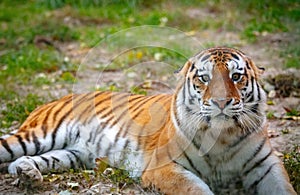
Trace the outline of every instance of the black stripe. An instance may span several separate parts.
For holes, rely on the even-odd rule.
[[[134,121],[128,120],[127,123],[126,127],[121,129],[122,131],[123,132],[119,131],[120,134],[119,135],[120,137],[121,133],[123,133],[122,137],[125,137],[127,134],[131,126]],[[164,98],[166,96],[153,96],[149,99],[150,98],[146,98],[147,102],[149,102],[149,101],[154,99],[154,97],[159,99],[154,100],[154,102],[157,102]],[[130,119],[134,119],[141,114],[144,110],[143,108],[139,106],[135,108],[141,108],[143,109],[141,109],[130,118]],[[144,128],[145,128],[145,125],[143,125],[138,136],[138,146],[140,145],[140,141],[141,133],[142,133]],[[130,112],[133,112],[137,110],[138,109],[135,109]],[[125,123],[124,125],[123,123],[121,127],[124,127]],[[144,98],[143,100],[145,100]],[[133,109],[133,106],[132,107]]]
[[[207,55],[203,57],[202,56],[201,62],[202,62],[208,59],[211,55],[209,54]]]
[[[124,115],[124,114],[134,107],[136,105],[136,101],[134,104],[130,105],[131,106],[127,108],[129,109],[125,109],[124,110],[119,116],[116,120],[117,123]],[[146,96],[138,96],[130,99],[129,98],[128,104],[133,101],[137,99],[141,99],[139,98],[143,97],[143,99],[140,100],[144,100],[144,98]],[[115,124],[110,125],[112,126]],[[139,100],[138,102],[140,102]],[[124,107],[126,108],[126,106]]]
[[[36,168],[40,171],[40,167],[39,166],[36,162],[35,160],[31,159],[33,162]]]
[[[112,147],[112,145],[113,144],[109,143],[107,148],[106,149],[104,153],[104,156],[108,156],[110,151]]]
[[[10,147],[5,139],[1,140],[1,142],[2,146],[6,149],[9,154],[10,152],[11,158],[12,160],[14,158],[14,154]]]
[[[90,129],[89,138],[87,141],[87,142],[91,142],[91,140],[93,137],[96,137],[92,135],[96,133],[95,132],[91,130]],[[94,138],[94,139],[95,139],[96,138]]]
[[[49,166],[49,161],[46,157],[40,156],[41,159],[46,162],[47,166],[48,168]]]
[[[100,152],[101,148],[102,139],[105,137],[105,134],[102,134],[98,140],[97,142],[97,152]],[[98,154],[99,154],[99,153]]]
[[[132,107],[131,113],[132,113],[141,108],[143,104],[147,103],[148,102],[153,99],[159,97],[156,95],[157,96],[153,95],[155,96],[147,96],[146,98],[140,99],[142,100],[137,102],[139,103],[135,105],[135,108]]]
[[[247,132],[247,133],[239,137],[239,140],[230,145],[229,148],[232,148],[238,145],[243,141],[250,135],[251,135],[251,132]],[[234,116],[235,121],[239,124],[239,121],[238,123],[239,119],[235,117]]]
[[[57,102],[53,108],[51,109],[51,113],[48,114],[51,114],[52,112],[53,116],[53,121],[51,122],[55,123],[57,120],[57,118],[60,112],[64,110],[64,107],[68,105],[71,101],[72,103],[72,99],[73,101],[74,99],[73,95],[72,97],[68,97],[70,98],[68,99],[61,104],[63,105],[58,104],[61,102]],[[56,109],[54,113],[54,111],[55,107]],[[71,109],[72,111],[72,108]]]
[[[245,101],[249,102],[253,102],[254,98],[254,94],[252,93],[246,95],[246,100]]]
[[[85,98],[87,96],[91,94],[86,94],[78,100],[76,101],[78,102],[74,103],[73,107],[71,107],[69,111],[62,116],[58,122],[52,133],[52,141],[50,150],[52,150],[54,148],[56,140],[55,141],[56,135],[56,134],[61,124],[68,115],[73,111],[75,107],[79,105]],[[74,99],[72,98],[70,98],[70,99],[64,102],[63,106],[61,106],[61,108],[65,107],[67,105]],[[64,109],[60,109],[58,110],[62,110]],[[58,114],[60,113],[55,113]]]
[[[75,169],[75,164],[71,157],[69,157],[71,156],[67,154],[67,156],[70,162],[70,168]]]
[[[187,80],[187,84],[189,97],[191,97],[192,97],[190,89],[190,78],[188,76]],[[191,98],[189,98],[189,99],[190,99]]]
[[[90,109],[86,112],[92,112],[92,109],[97,110],[96,106],[97,107],[101,104],[112,98],[112,96],[108,96],[110,97],[107,97],[97,102],[94,107],[90,107]],[[110,108],[111,107],[108,106],[104,107],[99,110],[94,114],[98,115],[100,113],[101,113],[106,110]],[[84,123],[89,123],[92,119],[94,117],[89,118],[91,119],[87,118],[85,119],[83,123],[86,124]]]
[[[20,144],[23,150],[25,156],[26,154],[27,156],[27,149],[26,145],[23,140],[23,138],[19,135],[15,135],[13,136],[17,137],[18,141]]]
[[[109,106],[105,106],[107,107],[103,107],[95,113],[96,115],[96,116],[100,114],[103,114],[102,112],[109,110],[107,111],[109,112],[104,114],[104,115],[108,115],[108,113],[110,113],[111,110],[109,109],[112,107]],[[90,123],[90,122],[93,118],[92,116],[89,120],[84,122],[84,125],[86,123]]]
[[[59,162],[61,161],[57,158],[53,156],[51,156],[52,159],[58,162]]]
[[[257,81],[255,81],[257,89],[257,96],[258,100],[261,100],[261,96],[260,91],[261,90],[259,85]]]
[[[190,171],[187,167],[180,163],[174,160],[172,160],[172,162],[178,165],[186,170],[190,172]]]
[[[249,82],[248,78],[246,78],[245,88],[244,86],[243,90],[244,88],[246,93],[247,87],[248,89]],[[245,76],[246,76],[246,75],[245,74]]]
[[[248,163],[253,159],[255,158],[257,154],[261,151],[266,142],[266,138],[264,138],[259,145],[255,150],[255,151],[248,160],[246,160],[243,166],[244,169]]]
[[[72,154],[75,158],[77,162],[78,162],[80,167],[84,167],[83,164],[82,160],[80,159],[76,153],[76,151],[72,150],[67,150],[68,152]]]
[[[126,141],[123,147],[123,150],[121,154],[120,161],[123,162],[124,162],[126,158],[125,158],[127,154],[128,156],[127,148],[130,142],[129,139],[126,139]]]
[[[62,149],[65,149],[68,145],[68,137],[66,135]]]
[[[126,141],[123,147],[125,150],[127,148],[130,142],[129,139],[126,139]]]
[[[212,162],[210,155],[209,157],[209,153],[208,155],[207,153],[203,155],[203,158],[208,166],[210,167],[211,170],[212,168],[211,160]]]
[[[43,121],[42,124],[41,128],[43,132],[43,136],[45,139],[47,135],[48,125],[47,126],[48,118],[49,116],[52,111],[53,107],[57,104],[54,104],[50,107],[49,107],[45,115],[46,115],[46,116]]]
[[[89,113],[91,111],[89,111],[91,107],[91,104],[90,104],[82,111],[80,111],[80,113],[78,117],[80,120],[81,118],[85,113]],[[95,91],[94,96],[93,96],[85,100],[88,101],[92,101],[90,100],[94,99],[94,104],[95,102],[95,98],[96,98],[104,93],[105,92],[100,92],[96,93]],[[96,107],[95,103],[93,108],[95,108]]]
[[[71,107],[70,109],[65,115],[61,117],[57,124],[52,133],[52,141],[50,150],[52,150],[54,147],[56,142],[55,138],[56,140],[56,135],[59,128],[61,124],[67,116],[71,113],[73,109]]]
[[[106,119],[106,122],[105,122],[102,130],[100,131],[102,132],[104,128],[108,126],[108,125],[114,118],[114,117],[112,114],[110,117]],[[108,113],[106,117],[105,115],[106,118],[110,113]]]
[[[239,58],[236,54],[232,53],[231,52],[231,56],[237,60],[239,60]]]
[[[125,107],[125,108],[121,114],[119,114],[118,118],[116,118],[114,122],[110,124],[109,128],[113,127],[116,123],[120,121],[122,117],[126,116],[125,113],[129,111],[128,110],[131,108],[126,109],[126,106],[124,106],[126,103],[127,101],[129,104],[130,100],[129,102],[127,98],[125,102],[121,102],[119,105],[115,106],[112,105],[112,111],[114,114],[114,110],[123,107],[121,108]]]
[[[182,92],[183,96],[183,101],[185,104],[186,94],[186,82],[184,82],[183,86],[182,90],[183,88],[183,94]]]
[[[251,69],[249,65],[248,61],[246,61],[246,67],[249,69]]]
[[[249,189],[252,189],[260,183],[268,174],[271,170],[277,163],[275,163],[271,165],[270,166],[264,174],[263,176],[262,176],[258,179],[252,184],[251,184]]]
[[[80,131],[78,130],[76,134],[74,142],[75,141],[77,141],[79,139],[80,135]]]
[[[246,171],[245,170],[244,175],[246,175],[259,166],[272,154],[272,150],[270,150],[270,151],[265,157],[258,161],[250,168]]]
[[[121,125],[120,124],[120,128],[118,132],[115,137],[113,143],[114,141],[114,145],[116,145],[120,137],[121,133],[122,131],[123,133],[124,128],[123,127],[124,125],[127,121],[125,123]]]
[[[134,105],[136,106],[133,110],[133,106],[132,109],[130,112],[132,113],[138,110],[139,108],[140,110],[132,117],[131,118],[131,119],[135,119],[139,114],[140,116],[140,113],[144,111],[142,106],[144,104],[152,99],[156,97],[159,97],[157,96],[149,96],[146,98],[141,99],[141,101],[137,101],[140,103]],[[123,136],[124,138],[127,134],[129,129],[134,122],[132,120],[128,120],[130,121],[127,121],[127,124],[125,128],[124,129],[125,131]],[[138,146],[139,148],[139,143],[137,144]],[[162,97],[164,97],[163,95]]]
[[[104,118],[108,116],[108,115],[113,113],[113,109],[116,109],[123,106],[127,101],[127,98],[124,98],[129,95],[126,93],[122,93],[124,94],[117,94],[121,96],[116,99],[113,99],[113,97],[110,97],[113,102],[111,103],[118,102],[119,104],[115,106],[113,105],[105,107],[100,110],[97,111],[95,115],[104,114],[100,116],[100,117]],[[125,99],[126,101],[124,102],[120,102],[120,100],[124,100]],[[103,111],[107,111],[106,113],[102,113]]]
[[[30,142],[30,137],[29,133],[31,132],[27,131],[25,133],[25,138],[27,142]]]
[[[195,63],[192,63],[190,70],[191,73],[195,68]]]
[[[259,107],[258,103],[253,105],[250,107],[250,109],[251,111],[256,114],[258,113],[258,105]]]
[[[254,85],[255,81],[254,77],[251,77],[251,85],[252,89],[251,90],[254,96],[254,88],[255,90]]]
[[[111,93],[109,93],[110,96],[106,97],[103,99],[102,99],[95,104],[95,108],[106,101],[110,100],[113,96],[113,94]],[[109,94],[107,94],[107,95],[108,95]]]
[[[97,126],[93,126],[88,130],[90,131],[89,136],[90,137],[86,140],[86,144],[88,144],[90,142],[91,144],[95,144],[95,143],[97,136],[101,134],[104,129],[103,122],[99,123]]]
[[[97,136],[97,135],[101,134],[104,128],[102,128],[102,125],[97,126],[96,127],[94,126],[92,127],[94,128],[89,130],[95,133],[94,134],[92,138],[94,139],[91,141],[94,146]]]
[[[55,162],[60,162],[60,160],[53,156],[51,156],[52,160],[52,169],[55,169]]]
[[[192,141],[193,146],[197,149],[200,149],[201,145],[202,144],[198,144],[195,136],[194,139]]]
[[[35,144],[35,148],[36,150],[35,155],[38,154],[39,154],[40,150],[41,143],[39,141],[37,137],[38,136],[36,136],[34,131],[32,131],[32,135],[34,146]]]
[[[184,158],[186,158],[189,164],[196,172],[201,179],[202,177],[202,173],[197,169],[192,161],[186,153],[187,152],[183,151]]]
[[[41,127],[41,128],[43,132],[43,138],[45,139],[47,135],[47,127],[48,129],[47,124],[45,124],[43,123]]]

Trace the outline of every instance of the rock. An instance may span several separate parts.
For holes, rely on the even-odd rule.
[[[265,82],[265,83],[263,87],[265,91],[270,92],[275,90],[275,86],[270,84],[271,83]]]
[[[276,96],[276,91],[275,90],[271,90],[268,94],[268,98],[275,98]]]

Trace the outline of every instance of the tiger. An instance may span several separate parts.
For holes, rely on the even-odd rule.
[[[67,171],[71,169],[91,169],[95,167],[95,159],[106,158],[112,166],[121,167],[128,171],[131,177],[139,177],[145,187],[153,186],[163,194],[217,194],[233,185],[247,194],[296,194],[289,180],[280,158],[276,156],[267,135],[265,111],[266,95],[259,82],[260,75],[264,72],[264,68],[257,67],[250,58],[240,50],[223,46],[202,50],[187,60],[180,70],[175,72],[178,78],[176,90],[171,94],[143,95],[117,92],[97,91],[81,94],[70,94],[60,99],[38,107],[33,111],[17,131],[0,139],[0,163],[9,162],[8,172],[20,177],[25,175],[33,180],[42,181],[42,175],[53,171],[58,172]]]

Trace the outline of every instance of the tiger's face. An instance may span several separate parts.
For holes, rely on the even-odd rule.
[[[261,126],[263,115],[262,103],[265,100],[264,93],[257,80],[262,71],[254,65],[250,58],[241,52],[237,50],[229,48],[213,48],[199,53],[190,60],[181,71],[185,72],[186,78],[183,88],[183,98],[185,109],[197,115],[199,119],[208,123],[209,124],[215,124],[221,121],[227,121],[227,124],[234,124],[240,126],[248,131],[252,131]]]

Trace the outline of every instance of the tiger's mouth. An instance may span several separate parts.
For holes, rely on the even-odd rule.
[[[215,118],[218,119],[228,120],[232,118],[232,117],[222,112],[217,115],[213,117]]]
[[[237,122],[237,117],[238,119],[237,115],[229,115],[222,112],[218,113],[220,114],[205,116],[205,119],[207,123],[211,123],[212,120],[219,121],[232,121]]]

